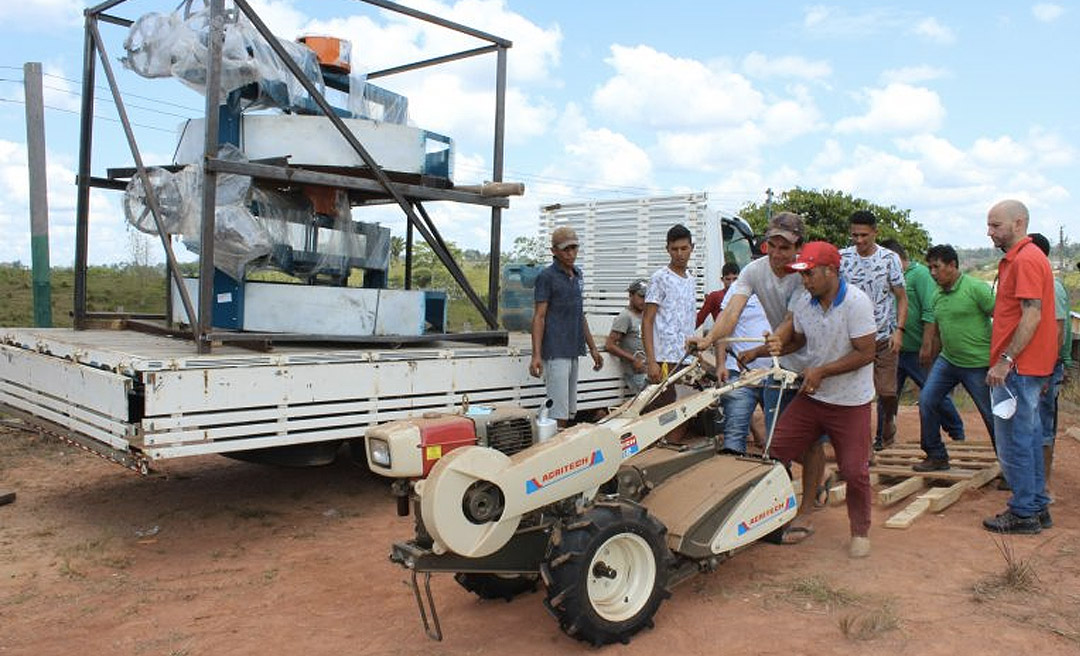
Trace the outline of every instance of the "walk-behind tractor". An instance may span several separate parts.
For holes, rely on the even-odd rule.
[[[760,385],[771,375],[773,383],[789,387],[797,376],[779,367],[745,372],[737,382],[716,386],[708,380],[704,365],[698,360],[625,403],[595,424],[580,424],[509,456],[483,440],[445,452],[427,471],[416,461],[411,497],[415,511],[416,537],[392,546],[391,560],[412,571],[411,582],[426,633],[436,640],[442,635],[430,588],[431,573],[452,572],[459,583],[482,598],[510,598],[543,582],[546,589],[545,605],[568,635],[596,645],[626,641],[648,625],[673,586],[696,573],[711,571],[738,549],[767,536],[775,536],[795,516],[797,503],[789,475],[781,464],[768,458],[719,453],[712,439],[693,447],[665,445],[663,436],[739,386]],[[461,415],[400,422],[389,433],[369,432],[369,440],[383,440],[393,458],[393,435],[453,432],[452,424],[463,425]],[[642,412],[657,394],[677,381],[699,390],[663,408]]]

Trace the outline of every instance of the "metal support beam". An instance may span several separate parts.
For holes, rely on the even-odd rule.
[[[500,47],[497,54],[496,79],[496,100],[494,126],[493,160],[492,181],[497,183],[503,181],[505,129],[505,100],[507,69],[507,47]],[[497,319],[500,276],[501,244],[501,209],[493,208],[491,214],[489,258],[489,278],[488,301],[490,314]],[[497,327],[497,323],[490,326],[493,328]]]
[[[421,61],[371,72],[366,75],[366,79],[370,80],[420,69],[432,66],[451,62],[475,56],[492,52],[498,49],[498,46],[485,46],[448,55],[441,56]]]
[[[76,330],[84,330],[86,317],[89,214],[90,200],[90,187],[93,129],[93,117],[95,82],[95,51],[92,29],[95,19],[88,11],[85,20],[80,126],[80,146],[77,185],[75,248],[74,264],[75,268],[73,310],[73,325]]]
[[[386,0],[362,0],[368,4],[399,13],[456,31],[507,48],[511,47],[512,41],[499,37],[417,10]]]
[[[399,206],[432,248],[436,255],[490,326],[496,325],[497,321],[483,301],[471,288],[466,277],[450,254],[436,244],[433,237],[417,216],[408,200],[399,192],[379,165],[337,115],[321,93],[282,47],[266,25],[245,0],[234,0],[235,4],[248,18],[269,46],[307,92],[315,103],[367,166],[386,192],[392,196]],[[373,4],[384,6],[380,1]]]
[[[198,322],[194,322],[198,353],[208,353],[211,348],[209,337],[212,327],[215,233],[215,220],[217,173],[209,164],[211,158],[217,157],[219,146],[221,58],[225,22],[224,0],[211,0],[208,42],[207,69],[205,95],[205,128],[200,242],[199,249],[199,301]]]
[[[149,179],[149,175],[141,156],[112,67],[96,24],[92,22],[88,26],[94,47],[98,54],[110,88],[120,121],[145,192],[147,205],[150,210],[164,248],[169,266],[167,268],[172,271],[189,320],[194,318],[194,309],[190,298],[180,276],[170,238],[166,231],[158,199]]]

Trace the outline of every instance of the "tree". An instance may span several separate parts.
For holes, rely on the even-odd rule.
[[[402,236],[392,235],[390,241],[390,250],[391,258],[395,261],[399,260],[404,251],[405,245],[405,240]]]
[[[543,262],[550,258],[550,251],[546,241],[545,237],[541,236],[525,237],[527,236],[519,236],[515,238],[512,249],[508,257],[506,258],[508,262],[520,261],[533,262]]]
[[[894,238],[903,245],[913,260],[922,259],[930,244],[929,234],[920,224],[910,218],[910,210],[883,206],[833,190],[815,191],[797,187],[780,194],[772,204],[771,212],[790,211],[802,215],[806,221],[808,241],[820,240],[829,242],[841,247],[849,243],[849,217],[855,210],[871,210],[877,218],[878,224],[878,241]],[[750,223],[756,234],[763,234],[767,226],[766,206],[751,202],[742,208],[740,215]]]

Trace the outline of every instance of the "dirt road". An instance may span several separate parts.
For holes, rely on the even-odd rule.
[[[170,463],[167,477],[143,478],[50,438],[6,427],[0,429],[0,488],[17,490],[17,502],[0,508],[0,654],[224,655],[229,654],[521,654],[588,653],[594,650],[563,635],[542,607],[542,591],[507,602],[481,601],[462,590],[449,576],[436,576],[433,587],[446,639],[438,644],[422,633],[406,573],[386,559],[390,543],[410,536],[410,519],[397,517],[387,483],[346,462],[314,470],[279,469],[210,457]],[[815,534],[799,546],[756,545],[739,554],[715,572],[683,583],[657,613],[655,629],[643,632],[628,645],[603,648],[615,654],[1080,654],[1080,511],[1072,501],[1080,497],[1080,440],[1067,434],[1080,435],[1080,416],[1063,414],[1053,486],[1055,527],[1037,536],[997,539],[980,528],[980,519],[1003,509],[1007,493],[987,487],[969,493],[942,514],[924,516],[906,531],[881,527],[900,506],[874,509],[873,554],[856,562],[846,557],[847,519],[842,505],[814,513]],[[999,585],[1008,552],[1021,575],[1026,566],[1034,576],[1030,585]],[[906,406],[901,412],[901,440],[917,442],[917,411]],[[970,439],[986,441],[977,417],[967,413]]]

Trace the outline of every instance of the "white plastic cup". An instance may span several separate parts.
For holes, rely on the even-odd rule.
[[[1003,386],[1009,397],[998,402],[993,405],[992,411],[995,416],[1004,420],[1011,419],[1015,413],[1017,404],[1016,398],[1012,393],[1007,386]]]

